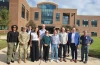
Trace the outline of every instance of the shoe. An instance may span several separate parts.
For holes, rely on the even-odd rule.
[[[53,60],[50,60],[50,62],[53,62]]]
[[[71,59],[70,62],[73,62],[74,60],[75,59]]]
[[[14,61],[10,61],[13,63],[14,63]]]
[[[85,65],[87,62],[88,61],[84,61]]]
[[[63,60],[64,62],[68,62],[64,59]]]
[[[48,62],[46,61],[45,61],[46,63]]]
[[[18,61],[19,65],[21,63],[21,59],[19,59]]]
[[[25,58],[24,60],[25,64],[27,61]]]
[[[57,63],[60,61],[56,60]]]
[[[62,62],[62,59],[60,59],[60,62]]]
[[[83,62],[83,60],[80,60],[80,62]]]
[[[9,62],[7,62],[8,65],[11,63]]]
[[[77,60],[73,61],[76,63],[77,63]]]

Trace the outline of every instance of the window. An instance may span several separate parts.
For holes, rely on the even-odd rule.
[[[37,20],[38,20],[39,16],[39,12],[35,12],[35,14],[34,19]]]
[[[65,13],[63,13],[63,24],[69,24],[69,15]]]
[[[91,23],[92,27],[97,27],[97,20],[92,20]]]
[[[29,18],[29,12],[30,11],[26,10],[26,19],[28,22]]]
[[[77,19],[76,24],[78,26],[80,26],[80,21],[81,20]]]
[[[97,32],[91,32],[91,36],[97,36]]]
[[[56,13],[56,21],[60,21],[60,13]]]
[[[84,27],[88,27],[88,20],[83,20],[83,25]]]
[[[0,25],[0,30],[8,30],[8,26],[2,25]]]
[[[24,17],[25,19],[25,7],[22,3],[22,15],[21,13],[23,19]]]
[[[0,2],[9,2],[9,0],[0,0]]]

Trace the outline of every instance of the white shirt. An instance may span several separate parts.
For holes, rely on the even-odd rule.
[[[30,35],[31,31],[32,30],[28,31],[29,36]]]
[[[38,41],[39,39],[37,33],[33,32],[32,34],[31,32],[32,40],[34,41]]]
[[[61,44],[66,44],[68,40],[68,33],[64,32],[65,33],[59,33],[59,36]]]
[[[74,34],[73,32],[71,37],[72,39],[71,43],[75,43],[75,38],[74,40],[75,36],[75,32]]]
[[[40,31],[39,29],[41,40],[42,38],[45,34],[45,32],[46,30],[41,29]]]

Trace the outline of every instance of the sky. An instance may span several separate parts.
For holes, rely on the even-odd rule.
[[[77,9],[77,14],[80,15],[93,15],[100,16],[100,0],[27,0],[28,4],[32,7],[36,7],[37,5],[37,3],[42,2],[53,2],[57,4],[58,4],[58,8],[62,8],[71,9]]]

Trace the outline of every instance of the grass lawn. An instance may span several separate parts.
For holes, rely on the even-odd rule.
[[[93,36],[94,42],[90,47],[89,55],[93,57],[95,57],[100,58],[100,38],[94,37]]]
[[[0,38],[0,49],[2,49],[6,47],[7,47],[7,44],[6,40],[1,40]]]

